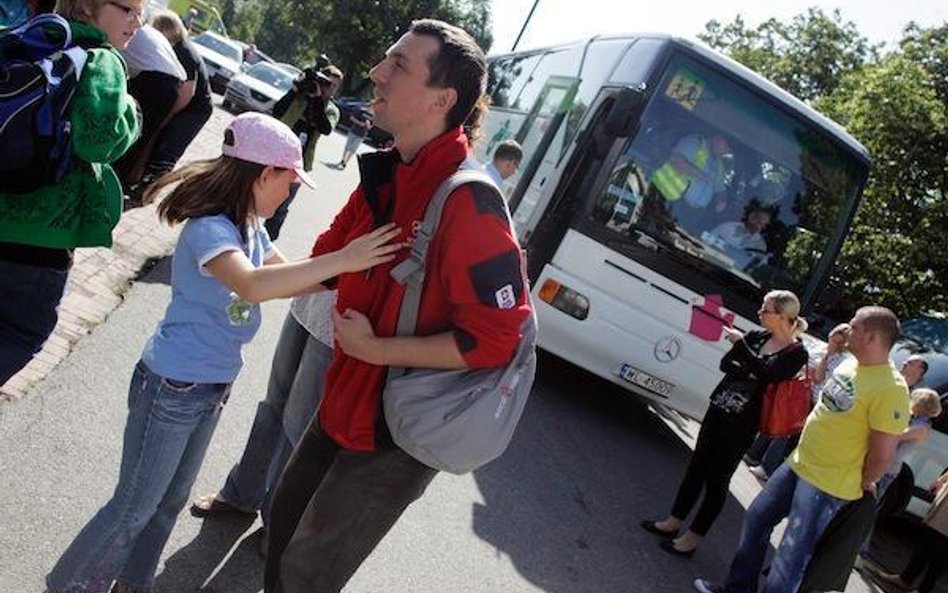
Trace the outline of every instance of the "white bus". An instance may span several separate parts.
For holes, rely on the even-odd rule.
[[[712,388],[720,378],[718,363],[726,348],[722,327],[728,323],[745,330],[755,326],[762,295],[775,287],[796,292],[808,316],[818,315],[824,286],[852,218],[869,171],[869,153],[842,128],[746,68],[696,43],[661,35],[604,36],[563,46],[490,57],[488,91],[493,99],[476,155],[485,163],[499,142],[512,137],[524,147],[524,161],[506,188],[517,232],[527,252],[527,265],[540,324],[540,347],[582,368],[694,418],[702,419]],[[713,175],[687,177],[679,164],[671,182],[680,192],[659,191],[659,179],[684,153],[690,154],[690,163],[714,161]]]

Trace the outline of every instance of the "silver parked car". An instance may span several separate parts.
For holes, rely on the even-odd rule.
[[[214,92],[222,93],[233,76],[241,71],[241,65],[243,61],[243,53],[241,48],[235,41],[210,31],[206,31],[191,38],[203,60],[207,69],[211,88]]]
[[[253,66],[245,73],[238,74],[228,83],[223,102],[223,107],[236,111],[252,110],[268,114],[272,113],[275,103],[289,91],[293,82],[293,75],[285,69],[270,63],[260,62]]]

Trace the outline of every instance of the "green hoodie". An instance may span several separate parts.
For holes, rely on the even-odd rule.
[[[42,187],[28,194],[12,195],[0,193],[0,241],[52,248],[68,248],[112,245],[111,232],[121,216],[123,194],[119,180],[109,164],[121,156],[139,137],[141,124],[137,103],[127,92],[125,63],[120,54],[106,43],[106,34],[91,25],[70,21],[72,33],[77,45],[94,48],[88,50],[88,57],[69,108],[74,157],[72,170],[59,184]]]

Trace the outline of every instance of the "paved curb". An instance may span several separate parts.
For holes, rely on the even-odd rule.
[[[138,273],[149,259],[169,255],[173,250],[180,228],[167,226],[157,219],[154,204],[125,212],[113,232],[113,247],[84,248],[75,250],[74,263],[60,307],[58,324],[42,349],[27,366],[0,388],[0,400],[22,397],[67,357],[73,346],[121,304],[125,293]],[[220,144],[224,129],[234,116],[216,107],[213,114],[182,157],[181,163],[215,157],[220,154]]]

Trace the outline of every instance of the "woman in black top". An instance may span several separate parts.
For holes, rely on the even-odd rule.
[[[665,538],[661,543],[662,549],[674,555],[690,557],[719,514],[725,502],[731,477],[758,430],[763,396],[769,384],[794,377],[807,362],[808,354],[797,337],[806,330],[807,324],[799,315],[800,305],[796,296],[790,291],[770,291],[764,298],[758,316],[765,331],[751,331],[745,335],[731,328],[725,328],[725,336],[733,345],[721,360],[720,367],[725,376],[711,394],[710,405],[703,420],[693,454],[668,517],[660,521],[645,520],[641,524],[645,530]],[[679,531],[688,515],[697,502],[703,489],[704,498],[689,528],[679,536]]]

